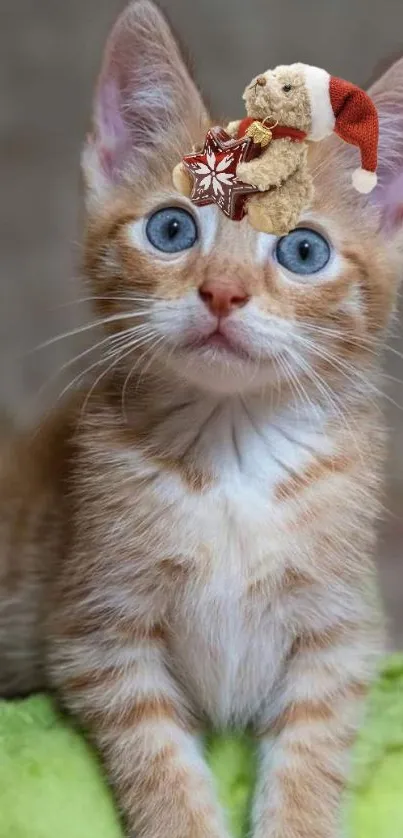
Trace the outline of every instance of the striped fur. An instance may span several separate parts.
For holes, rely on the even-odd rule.
[[[335,246],[331,270],[314,281],[294,282],[273,259],[274,238],[257,235],[244,222],[235,226],[209,207],[198,213],[201,245],[170,261],[152,253],[144,238],[143,217],[154,208],[177,200],[170,182],[171,169],[190,137],[197,144],[205,112],[164,21],[150,2],[138,0],[122,15],[109,41],[97,96],[94,131],[84,154],[89,209],[85,246],[85,269],[96,316],[105,321],[104,355],[91,388],[49,419],[35,434],[3,445],[0,466],[0,690],[7,696],[51,685],[66,708],[75,715],[101,753],[129,838],[225,838],[228,834],[199,741],[205,729],[252,729],[262,755],[253,813],[255,838],[335,838],[341,834],[340,809],[350,749],[382,644],[383,632],[372,559],[381,494],[384,432],[378,397],[381,346],[397,288],[396,239],[389,223],[386,239],[378,212],[359,200],[347,184],[352,159],[336,139],[310,158],[316,185],[316,202],[305,222],[323,230]],[[242,351],[232,356],[186,348],[183,342],[210,329],[211,316],[197,294],[206,279],[242,286],[248,301],[226,319],[228,333]],[[388,100],[388,76],[379,89],[380,100]],[[156,94],[148,89],[159,73],[163,80]],[[122,332],[137,325],[132,346]],[[395,91],[397,74],[403,89],[403,66],[392,72]],[[276,364],[277,356],[288,350],[288,364]],[[115,113],[118,95],[129,97]]]

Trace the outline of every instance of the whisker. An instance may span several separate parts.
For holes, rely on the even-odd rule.
[[[140,335],[140,342],[145,339],[148,335],[153,334],[153,330],[150,330],[149,324],[142,324],[132,327],[128,331],[124,330],[121,334],[117,335],[113,344],[106,352],[106,357],[108,357],[112,354],[114,349],[120,347],[124,348],[129,345],[130,336],[131,336],[137,339]]]
[[[102,357],[82,370],[69,382],[66,385],[56,399],[56,403],[58,403],[68,391],[74,387],[74,385],[84,378],[94,369],[99,366],[108,362],[112,354],[114,355],[118,354],[121,348],[118,344],[113,350],[113,352],[107,353],[106,356]],[[121,337],[121,334],[114,337],[116,339]]]
[[[141,328],[141,323],[140,326],[135,326],[121,332],[116,335],[110,335],[98,342],[92,345],[82,352],[67,361],[41,385],[41,386],[37,393],[35,398],[38,398],[51,383],[56,379],[67,369],[72,366],[86,356],[107,343],[113,345],[119,342],[119,339],[132,333],[133,329],[137,329]]]
[[[324,399],[326,404],[335,412],[351,437],[359,455],[362,459],[362,452],[356,436],[349,423],[347,416],[352,420],[358,433],[361,433],[356,422],[335,393],[318,373],[298,354],[296,354],[294,360],[305,372]]]
[[[346,338],[350,341],[355,343],[364,347],[375,347],[379,349],[381,345],[379,341],[373,338],[369,338],[359,335],[355,332],[348,330],[344,330],[341,332],[334,328],[319,326],[315,324],[301,323],[302,327],[310,333],[320,334],[331,337],[337,340],[343,340]]]
[[[339,333],[334,329],[318,326],[314,324],[307,325],[303,324],[303,328],[307,329],[311,333],[323,335],[331,337],[337,340],[343,340],[345,336],[350,341],[361,347],[367,351],[372,355],[380,355],[384,351],[388,351],[403,361],[403,353],[386,343],[384,344],[377,339],[360,336],[348,331]],[[397,383],[403,384],[403,380],[394,377],[382,371],[382,376]],[[399,338],[398,334],[396,337]]]
[[[56,310],[88,302],[99,301],[108,301],[133,302],[148,303],[157,301],[158,302],[163,302],[163,298],[146,296],[140,297],[131,295],[123,296],[96,296],[94,295],[75,299],[61,304],[51,310]]]
[[[99,327],[114,322],[143,316],[151,313],[151,310],[143,310],[141,311],[112,315],[106,318],[98,320],[49,339],[26,353],[28,355],[46,348],[56,343],[61,340],[69,338],[82,333],[93,328]]]
[[[303,384],[299,380],[287,359],[282,356],[281,360],[284,365],[287,378],[289,381],[291,388],[294,394],[294,403],[298,411],[298,397],[303,407],[305,404],[315,413],[318,420],[321,418],[319,410],[308,394]],[[295,398],[296,393],[297,398]]]
[[[89,401],[92,395],[101,382],[105,377],[115,366],[126,358],[133,350],[131,346],[130,348],[125,351],[122,349],[117,351],[117,356],[107,368],[97,377],[95,381],[92,385],[84,400],[80,413],[81,418],[83,418]]]
[[[315,354],[323,360],[327,360],[329,364],[342,373],[346,379],[350,380],[356,387],[359,382],[380,398],[385,399],[395,407],[402,411],[403,406],[399,404],[386,393],[382,391],[371,381],[366,377],[363,376],[362,372],[358,372],[354,367],[343,360],[338,358],[322,347],[318,347],[315,343],[308,340],[299,335],[296,339],[306,346]],[[375,403],[372,399],[374,405]]]
[[[106,363],[107,359],[101,358],[87,367],[76,375],[63,389],[56,399],[57,404],[66,394],[70,390],[75,387],[73,386],[84,378],[94,369],[102,364]]]
[[[71,381],[64,387],[61,393],[59,393],[55,400],[49,408],[45,413],[45,418],[49,416],[59,402],[68,391],[73,388],[75,384],[97,366],[104,362],[103,359],[99,359],[98,361],[83,370]],[[34,436],[36,436],[39,432],[40,426],[39,424],[36,430],[35,429]]]
[[[149,361],[145,367],[141,370],[140,375],[138,381],[138,387],[141,381],[141,380],[148,370],[158,354],[155,350],[154,353],[151,356]],[[158,346],[165,340],[165,336],[161,336],[152,346],[148,348],[139,361],[143,361],[147,353],[156,349],[157,345]]]
[[[141,361],[144,356],[144,353],[131,367],[125,379],[122,390],[121,400],[121,404],[122,414],[125,422],[127,422],[127,416],[125,407],[125,403],[127,391],[130,381],[135,372],[137,366],[139,361]],[[157,332],[149,336],[147,342],[154,340],[149,348],[152,349],[155,344],[155,337],[158,337]],[[146,343],[146,341],[138,341],[133,345],[135,346],[141,343]]]
[[[385,344],[384,347],[385,350],[391,352],[394,356],[400,358],[398,359],[403,360],[403,353],[397,350],[393,347],[392,347],[387,344]]]

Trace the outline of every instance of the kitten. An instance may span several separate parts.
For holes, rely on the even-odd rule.
[[[173,191],[170,172],[183,153],[202,140],[209,119],[163,17],[148,0],[137,0],[122,13],[109,39],[95,99],[94,128],[82,156],[87,192],[85,267],[95,311],[106,327],[100,375],[82,403],[80,397],[46,422],[35,436],[9,442],[1,454],[0,575],[0,689],[5,696],[45,687],[53,688],[99,749],[129,836],[149,838],[225,838],[227,830],[200,747],[200,735],[207,727],[252,729],[260,750],[260,770],[253,810],[253,838],[333,838],[340,834],[340,811],[350,749],[383,640],[372,558],[383,462],[383,424],[378,402],[379,349],[395,302],[399,242],[398,167],[403,159],[403,61],[396,64],[372,90],[381,118],[380,185],[371,199],[359,197],[349,184],[357,153],[335,138],[312,151],[310,162],[316,185],[315,204],[298,229],[281,241],[225,219],[214,206],[198,209]]]

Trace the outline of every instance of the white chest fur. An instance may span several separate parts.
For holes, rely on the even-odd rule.
[[[172,454],[180,459],[186,454],[195,465],[211,475],[210,484],[199,493],[188,487],[179,474],[161,471],[155,487],[157,503],[168,506],[172,521],[169,537],[170,542],[175,542],[176,550],[193,556],[196,562],[200,553],[205,557],[207,548],[213,558],[218,573],[226,573],[228,587],[232,578],[239,581],[245,571],[249,571],[267,549],[267,538],[273,545],[270,552],[275,552],[273,543],[276,533],[281,536],[282,523],[288,512],[276,497],[276,490],[282,482],[302,472],[316,456],[329,455],[332,449],[331,443],[325,432],[325,417],[309,411],[274,412],[260,401],[246,403],[240,399],[232,399],[220,404],[204,403],[197,409],[188,409],[179,417],[175,416],[176,426],[172,446]]]
[[[293,474],[300,473],[316,454],[329,454],[330,444],[317,415],[290,413],[267,416],[267,407],[261,404],[247,404],[233,400],[221,405],[201,405],[198,412],[175,414],[176,430],[172,443],[175,455],[191,451],[195,461],[212,473],[211,484],[202,491],[192,491],[177,473],[162,468],[154,483],[153,500],[157,513],[159,559],[174,560],[186,568],[188,583],[178,586],[171,613],[173,657],[178,675],[208,715],[219,725],[243,720],[255,713],[277,676],[287,645],[287,639],[269,602],[256,602],[248,592],[255,579],[275,577],[291,546],[287,525],[289,514],[287,506],[276,499],[276,487]],[[148,468],[140,455],[134,454],[139,469]]]

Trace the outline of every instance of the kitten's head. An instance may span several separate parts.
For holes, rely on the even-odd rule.
[[[93,130],[84,149],[83,163],[87,192],[88,225],[86,263],[97,310],[105,319],[107,328],[113,335],[107,348],[112,362],[127,370],[134,366],[143,373],[157,364],[167,380],[186,379],[204,390],[226,393],[278,386],[278,382],[302,382],[339,376],[340,382],[354,381],[350,373],[374,356],[374,347],[384,332],[394,303],[398,271],[396,266],[403,201],[400,196],[403,167],[403,61],[395,65],[371,91],[381,116],[379,185],[370,197],[359,196],[350,185],[351,170],[357,165],[357,151],[335,137],[312,148],[310,163],[315,183],[315,203],[295,231],[280,239],[253,231],[246,220],[239,223],[227,220],[216,207],[197,208],[175,191],[170,173],[183,154],[202,141],[208,122],[205,108],[183,62],[168,26],[158,9],[147,0],[136,0],[122,13],[109,38],[95,98]],[[220,189],[220,172],[211,173]]]

